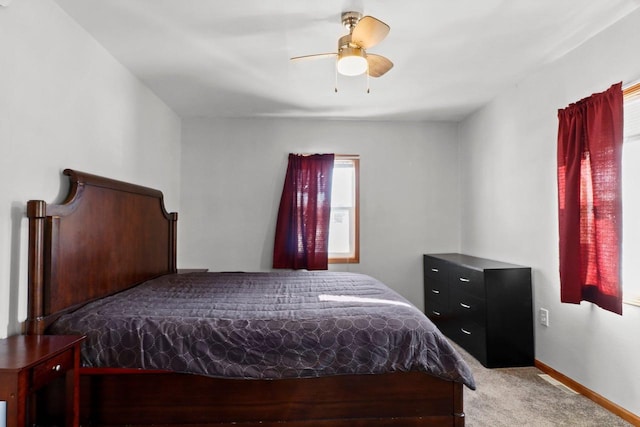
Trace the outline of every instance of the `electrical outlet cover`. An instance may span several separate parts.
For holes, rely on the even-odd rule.
[[[541,308],[540,307],[539,314],[539,319],[541,324],[548,327],[549,325],[549,312],[547,309]]]

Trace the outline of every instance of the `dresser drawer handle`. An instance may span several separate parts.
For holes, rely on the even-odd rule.
[[[471,335],[473,333],[469,331],[468,331],[463,328],[460,328],[460,329],[463,333],[467,335]]]
[[[470,280],[466,278],[462,277],[461,277],[458,279],[462,282],[466,283],[470,282]]]
[[[431,291],[433,292],[431,293],[438,294],[440,293],[440,291],[436,289],[432,289]]]
[[[436,316],[440,316],[441,314],[440,312],[433,310],[432,313]]]
[[[431,268],[431,271],[436,273],[439,272],[439,269],[435,268]]]
[[[464,303],[460,303],[460,306],[466,309],[470,309],[472,307],[469,305]]]
[[[56,365],[52,367],[52,370],[56,372],[60,372],[62,368],[61,364],[56,364]]]

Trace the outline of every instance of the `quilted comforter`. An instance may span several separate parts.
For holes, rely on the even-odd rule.
[[[195,273],[166,275],[90,304],[60,318],[52,326],[49,333],[87,335],[82,351],[83,366],[160,369],[218,377],[260,379],[300,378],[347,374],[372,374],[399,371],[423,371],[444,379],[460,382],[475,390],[474,379],[468,367],[448,341],[423,313],[381,282],[363,274],[330,272],[271,272],[267,273]]]

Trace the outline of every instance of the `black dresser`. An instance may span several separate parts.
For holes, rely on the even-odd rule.
[[[523,366],[531,366],[534,362],[532,289],[530,268],[456,253],[428,254],[423,256],[424,275],[425,313],[446,336],[461,346],[488,368]]]

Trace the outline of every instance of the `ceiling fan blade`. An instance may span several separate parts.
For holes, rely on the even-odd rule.
[[[352,33],[352,42],[365,49],[371,48],[381,42],[386,37],[390,30],[390,27],[385,23],[371,16],[365,16],[359,20]]]
[[[308,59],[321,59],[327,57],[334,57],[338,54],[336,53],[323,53],[319,54],[316,54],[300,56],[290,58],[291,61],[305,60]]]
[[[393,63],[388,59],[380,55],[372,54],[367,54],[367,59],[369,71],[368,72],[369,76],[374,77],[379,77],[383,75],[387,72],[393,67]]]

